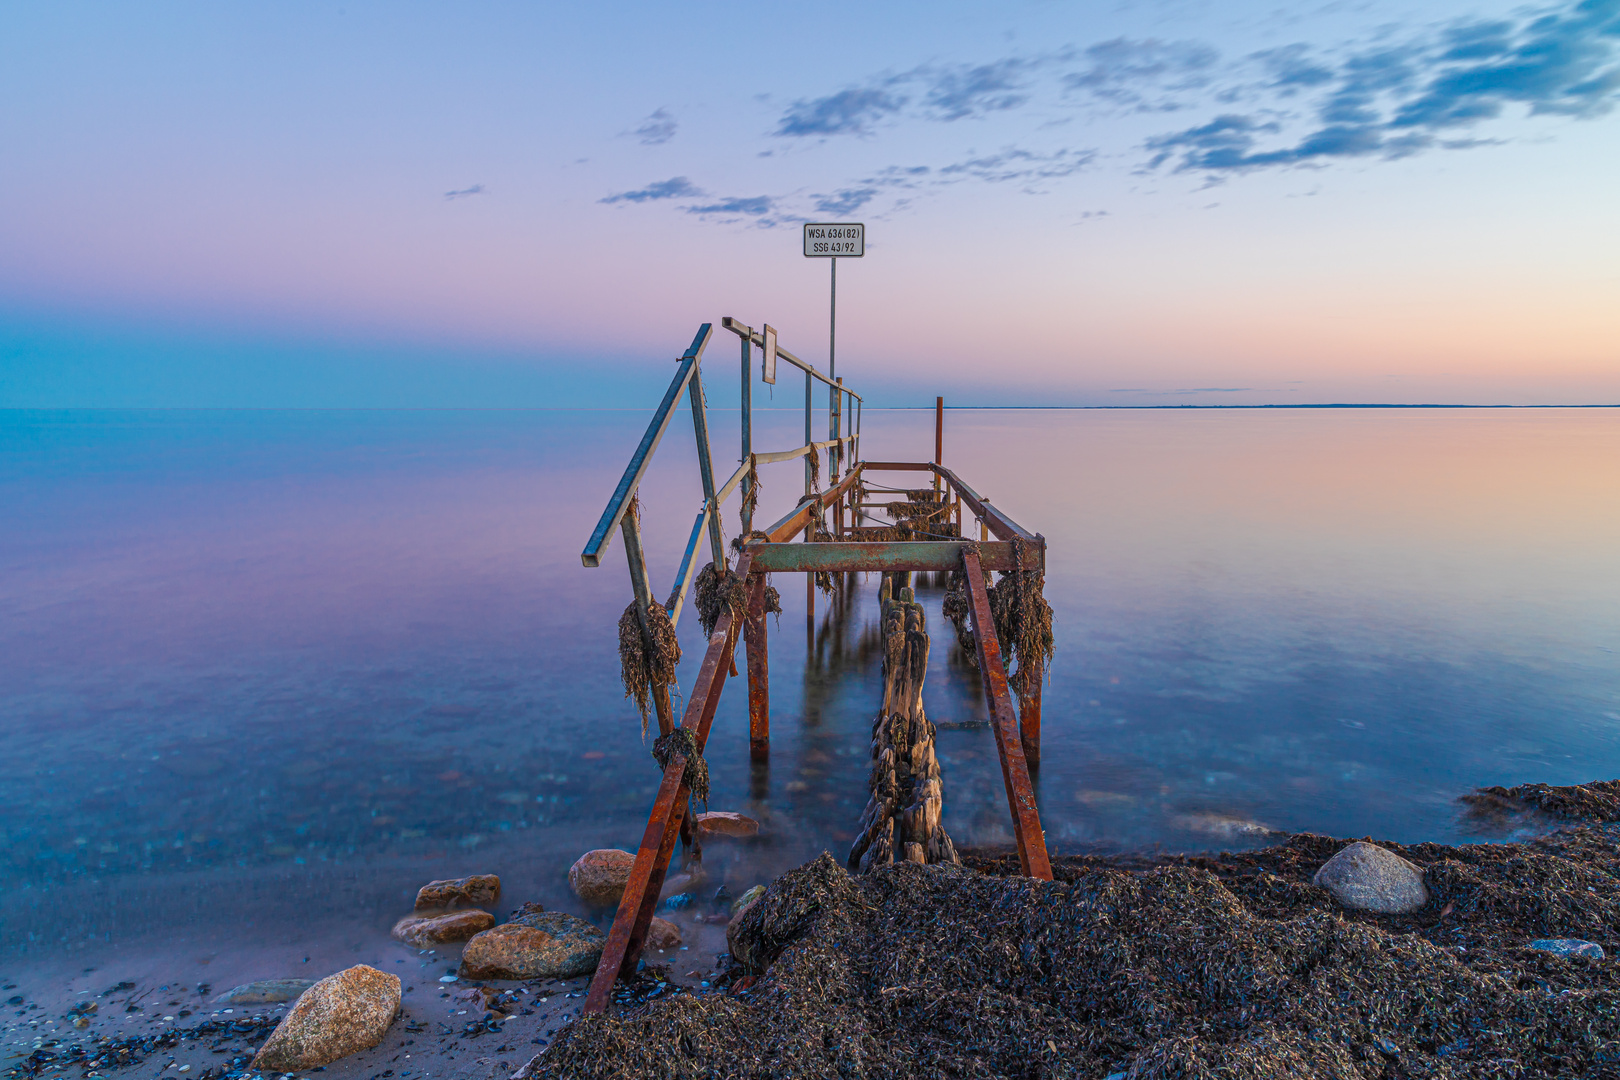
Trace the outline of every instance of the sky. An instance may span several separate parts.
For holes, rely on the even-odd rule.
[[[778,327],[784,347],[826,366],[830,266],[801,256],[801,222],[864,221],[867,254],[838,265],[838,373],[873,404],[1082,405],[1401,403],[1620,403],[1620,0],[1264,3],[1180,0],[774,5],[731,3],[62,3],[0,5],[0,407],[642,406],[654,400],[699,323],[727,316]],[[721,333],[709,351],[736,395],[736,341]]]

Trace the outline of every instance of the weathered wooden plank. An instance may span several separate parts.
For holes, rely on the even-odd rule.
[[[967,546],[963,553],[963,564],[970,601],[970,609],[991,723],[995,733],[1021,866],[1025,875],[1042,880],[1053,880],[1052,873],[1021,741],[1017,719],[1014,713],[985,587],[983,567],[973,548]]]
[[[656,904],[688,799],[688,789],[682,781],[686,762],[685,755],[674,754],[665,770],[626,888],[586,998],[585,1013],[600,1013],[605,1008],[614,982],[622,970],[634,970]],[[723,612],[717,622],[680,726],[690,729],[699,752],[703,750],[739,635],[730,611]],[[738,559],[736,572],[747,578],[750,572],[751,554],[745,551]],[[755,588],[762,590],[764,578],[760,575]]]

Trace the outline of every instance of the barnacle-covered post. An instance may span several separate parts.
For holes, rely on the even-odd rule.
[[[887,574],[880,592],[882,606],[884,695],[873,729],[869,801],[862,815],[848,861],[849,868],[862,872],[896,861],[959,864],[959,857],[941,822],[943,799],[942,781],[934,744],[934,727],[924,714],[921,697],[929,650],[924,611],[909,588],[894,589],[895,578]]]

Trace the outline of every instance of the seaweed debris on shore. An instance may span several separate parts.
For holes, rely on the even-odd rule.
[[[1613,961],[1563,956],[1529,947],[1539,938],[1585,938],[1607,945],[1620,938],[1620,833],[1608,825],[1585,825],[1523,844],[1385,846],[1422,868],[1431,900],[1414,915],[1384,916],[1346,910],[1310,881],[1316,869],[1351,841],[1301,834],[1271,849],[1218,855],[1056,859],[1053,883],[1016,876],[1016,859],[964,857],[970,868],[898,864],[855,878],[828,855],[783,876],[732,926],[733,965],[715,993],[685,995],[574,1023],[527,1070],[532,1077],[709,1076],[982,1077],[1270,1078],[1329,1079],[1620,1076],[1620,970]]]

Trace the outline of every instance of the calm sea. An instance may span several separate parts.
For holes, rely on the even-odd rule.
[[[0,414],[0,852],[0,955],[12,969],[53,959],[91,964],[143,940],[206,955],[265,936],[370,948],[427,878],[492,869],[508,880],[508,898],[573,908],[562,872],[591,846],[636,847],[658,775],[618,681],[615,623],[630,594],[620,546],[592,571],[578,555],[648,415],[642,411],[12,412]],[[1045,755],[1035,783],[1052,849],[1222,848],[1255,843],[1255,828],[1444,842],[1472,834],[1456,797],[1480,785],[1620,776],[1620,410],[953,411],[947,414],[946,462],[1049,545],[1048,597],[1056,610],[1057,658],[1046,698]],[[772,629],[773,754],[767,767],[749,766],[743,682],[729,683],[709,745],[714,808],[745,811],[766,823],[764,841],[715,855],[710,875],[739,889],[828,849],[842,857],[864,802],[869,721],[878,694],[875,579],[818,608],[810,638],[802,584],[779,579],[786,612]],[[976,679],[938,615],[940,589],[921,589],[935,633],[925,706],[939,722],[948,829],[960,845],[1008,843],[1007,805]],[[689,426],[677,421],[644,488],[644,520],[656,589],[666,591],[699,498]],[[875,411],[865,419],[867,457],[925,458],[932,452],[932,413]],[[792,506],[803,476],[792,463],[766,471],[762,516]],[[758,449],[795,445],[796,412],[761,412]],[[735,412],[714,414],[724,472],[736,456]],[[681,624],[688,687],[702,653],[691,609]]]

